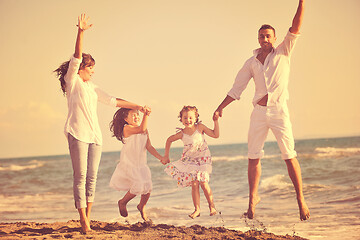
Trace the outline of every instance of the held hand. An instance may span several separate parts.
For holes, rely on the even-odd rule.
[[[220,118],[218,117],[222,117],[222,109],[218,109],[220,108],[216,109],[213,115],[213,121],[216,121]]]
[[[164,156],[162,162],[164,165],[171,162],[170,161],[170,160],[168,156],[166,156],[168,157]]]
[[[213,117],[213,121],[217,121],[219,118],[219,112],[214,112]]]
[[[142,113],[146,114],[145,113],[145,108],[141,106],[140,106],[136,109],[138,110]]]
[[[151,110],[151,108],[147,106],[144,106],[144,114],[147,114],[145,115],[150,116]]]
[[[168,163],[165,157],[161,157],[161,159],[160,160],[163,165],[166,165]]]
[[[89,17],[87,17],[87,19],[85,14],[80,14],[82,15],[78,17],[78,22],[77,26],[80,30],[84,31],[90,28],[90,26],[91,28],[93,24],[88,24]]]

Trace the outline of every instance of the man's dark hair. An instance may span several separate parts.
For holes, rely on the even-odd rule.
[[[260,32],[260,30],[268,29],[272,29],[274,33],[274,37],[275,35],[276,37],[275,30],[272,26],[268,24],[265,24],[261,26],[258,32]]]

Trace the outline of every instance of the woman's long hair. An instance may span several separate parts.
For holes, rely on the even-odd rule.
[[[55,70],[52,72],[55,72],[56,76],[59,80],[61,85],[61,89],[65,97],[66,93],[66,83],[64,78],[68,70],[69,66],[70,60],[63,63]],[[93,58],[90,54],[82,53],[82,62],[79,69],[84,69],[85,67],[95,65],[95,61]]]
[[[131,109],[125,108],[120,108],[114,115],[113,119],[110,123],[110,130],[113,134],[113,137],[115,137],[120,141],[123,143],[124,143],[123,136],[124,125],[128,124],[125,119],[127,118],[128,114]]]

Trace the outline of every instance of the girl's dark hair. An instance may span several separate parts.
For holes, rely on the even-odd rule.
[[[199,121],[199,116],[198,109],[194,106],[184,106],[180,112],[178,117],[179,117],[180,122],[182,122],[182,117],[184,112],[194,111],[195,112],[196,122],[194,123],[198,123]]]
[[[123,143],[124,143],[123,138],[123,133],[124,127],[127,123],[128,124],[125,119],[126,117],[127,119],[128,114],[131,109],[125,108],[120,108],[114,115],[113,119],[110,123],[110,130],[113,134],[113,137],[115,137],[120,141]]]
[[[68,70],[70,61],[67,61],[63,63],[55,70],[52,72],[55,72],[56,76],[59,80],[61,85],[61,90],[62,90],[64,95],[66,95],[66,83],[64,78]],[[95,65],[95,61],[91,55],[90,54],[82,53],[82,62],[79,69],[84,69],[85,67]]]

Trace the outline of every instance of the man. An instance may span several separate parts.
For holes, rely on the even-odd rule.
[[[263,157],[263,148],[269,129],[271,129],[276,138],[284,160],[287,166],[289,175],[296,191],[301,220],[307,220],[311,216],[303,195],[301,171],[294,148],[294,141],[291,124],[287,107],[288,93],[288,86],[290,67],[290,58],[292,50],[299,35],[300,29],[302,23],[304,8],[304,0],[299,0],[297,11],[293,19],[292,25],[283,42],[277,48],[273,47],[276,40],[275,29],[269,25],[262,25],[258,32],[258,40],[261,48],[254,50],[254,56],[247,60],[242,68],[237,75],[232,88],[223,101],[214,112],[214,117],[221,116],[225,107],[236,99],[238,100],[252,77],[255,83],[255,95],[253,101],[254,109],[252,113],[248,136],[248,156],[249,206],[246,214],[248,218],[253,219],[255,214],[255,207],[260,201],[258,194],[258,188],[261,172],[260,158]]]

